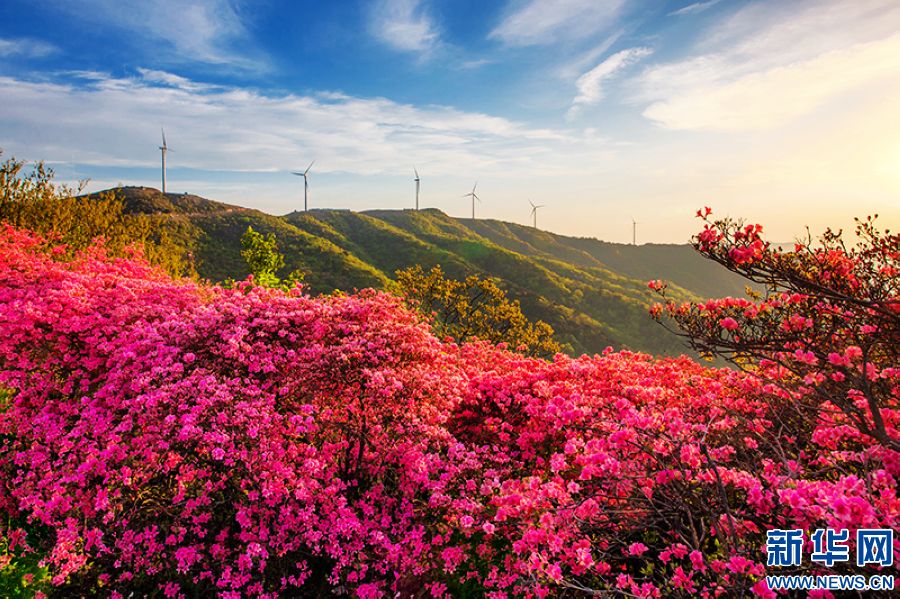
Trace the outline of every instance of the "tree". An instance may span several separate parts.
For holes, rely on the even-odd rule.
[[[857,222],[857,243],[851,248],[842,238],[842,232],[828,229],[815,244],[811,237],[796,243],[792,251],[784,251],[762,239],[762,227],[728,219],[712,220],[709,208],[697,213],[705,222],[704,230],[692,239],[698,252],[766,289],[763,293],[744,298],[728,298],[700,303],[668,303],[654,307],[653,314],[660,322],[669,319],[697,352],[721,356],[788,392],[810,422],[836,409],[863,435],[892,450],[900,450],[900,439],[891,424],[900,409],[900,244],[900,235],[876,229],[876,216]],[[665,284],[651,281],[651,287],[665,296]]]
[[[397,280],[402,294],[410,304],[432,319],[432,326],[437,336],[448,336],[460,342],[475,338],[497,343],[503,342],[514,348],[520,348],[530,355],[548,357],[560,351],[560,345],[553,338],[553,328],[543,321],[530,322],[523,313],[517,300],[509,300],[503,290],[492,280],[472,275],[461,281],[445,278],[440,266],[435,266],[427,273],[418,265],[397,272]]]
[[[130,246],[140,245],[150,261],[176,276],[196,274],[189,252],[175,242],[168,226],[147,214],[127,214],[123,200],[111,193],[105,193],[96,198],[79,196],[87,181],[82,182],[76,187],[53,184],[54,171],[41,162],[36,163],[29,173],[25,169],[26,162],[12,158],[0,163],[0,220],[17,227],[30,229],[65,245],[69,254],[88,247],[98,238],[103,238],[105,248],[112,256],[125,256]]]
[[[293,287],[303,279],[303,273],[298,270],[293,271],[283,280],[278,277],[277,272],[285,266],[284,255],[278,251],[276,238],[274,233],[262,234],[254,230],[252,226],[248,226],[247,231],[241,236],[241,254],[249,267],[256,283],[265,287],[279,288],[287,290]]]

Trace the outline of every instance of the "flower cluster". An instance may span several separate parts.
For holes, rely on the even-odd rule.
[[[858,222],[856,247],[848,248],[838,232],[827,231],[818,241],[797,242],[791,252],[772,246],[761,238],[762,226],[742,224],[728,219],[712,220],[708,209],[697,214],[706,221],[703,231],[695,239],[695,247],[706,256],[763,287],[764,291],[755,298],[726,298],[697,303],[669,303],[653,307],[654,317],[671,319],[699,351],[723,356],[741,365],[749,365],[763,379],[793,392],[797,402],[817,412],[839,410],[859,434],[895,451],[900,450],[900,436],[897,431],[900,408],[900,316],[894,308],[900,297],[900,235],[877,231],[874,217]],[[656,283],[651,287],[665,297],[665,287]]]
[[[336,592],[360,597],[476,594],[543,597],[562,589],[612,591],[641,597],[727,595],[740,588],[764,594],[765,530],[775,527],[896,527],[900,504],[896,495],[897,453],[859,434],[842,412],[825,411],[803,420],[790,410],[794,395],[738,371],[703,367],[686,358],[660,360],[627,352],[544,361],[483,342],[457,344],[441,341],[394,297],[374,291],[317,297],[242,283],[227,289],[171,279],[139,259],[109,259],[99,244],[74,256],[35,235],[8,227],[0,229],[0,385],[11,393],[0,409],[0,500],[2,540],[20,555],[37,555],[49,571],[45,590],[62,594],[276,596]],[[852,351],[833,357],[838,362],[859,360]]]

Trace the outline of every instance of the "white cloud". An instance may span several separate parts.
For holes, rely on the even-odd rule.
[[[707,1],[696,2],[683,7],[680,9],[670,12],[668,16],[678,16],[701,13],[711,8],[720,2],[722,0],[705,0]]]
[[[86,81],[101,81],[106,79],[110,76],[106,72],[95,70],[67,70],[58,72],[60,75]]]
[[[144,0],[140,2],[122,2],[118,0],[84,0],[78,3],[60,3],[61,6],[79,19],[127,31],[149,45],[156,61],[173,63],[182,62],[196,62],[248,69],[261,69],[265,62],[250,48],[244,18],[234,0]]]
[[[439,35],[436,25],[421,5],[421,0],[382,0],[372,8],[370,28],[374,36],[389,46],[399,51],[426,53],[435,47],[439,40]]]
[[[52,44],[39,40],[29,38],[7,39],[0,38],[0,57],[11,57],[18,56],[28,58],[40,58],[51,55],[57,52],[58,48]]]
[[[195,82],[187,78],[165,71],[156,70],[139,67],[137,70],[143,80],[150,83],[155,83],[190,91],[203,91],[217,88],[208,84]],[[90,77],[83,77],[89,79],[99,80],[108,79],[108,74],[89,73]]]
[[[494,61],[490,59],[482,58],[478,59],[464,60],[458,64],[457,68],[460,70],[474,70],[493,63]]]
[[[603,84],[621,70],[651,53],[649,48],[638,47],[620,51],[607,58],[592,69],[580,76],[576,82],[578,93],[574,99],[569,112],[570,117],[575,115],[581,106],[598,103],[604,96]]]
[[[591,65],[595,64],[600,57],[606,54],[609,50],[624,34],[624,30],[619,30],[609,35],[598,44],[591,48],[574,59],[563,65],[558,70],[558,76],[564,80],[573,80],[580,76]]]
[[[418,107],[381,98],[360,98],[338,93],[274,96],[239,88],[207,86],[163,72],[144,70],[142,77],[93,79],[72,85],[56,82],[33,82],[0,76],[0,130],[8,150],[34,158],[93,165],[149,166],[155,164],[158,129],[162,125],[182,167],[230,171],[288,171],[316,157],[318,171],[364,174],[391,173],[414,162],[434,174],[473,172],[534,173],[538,164],[545,173],[575,172],[608,150],[601,141],[570,132],[528,127],[508,119],[441,106]]]
[[[830,52],[810,60],[782,67],[777,67],[716,84],[696,86],[675,97],[651,104],[643,113],[646,117],[672,129],[695,129],[729,131],[766,129],[784,124],[813,110],[843,93],[849,92],[869,83],[900,78],[900,35],[881,41],[855,45],[849,49]]]
[[[816,2],[786,3],[772,6],[751,4],[703,35],[699,47],[687,58],[647,69],[638,79],[635,101],[650,104],[643,113],[646,117],[668,128],[727,131],[765,129],[785,124],[847,94],[886,79],[900,77],[900,38],[896,34],[900,25],[900,5],[892,0],[859,0],[853,3],[821,0]]]
[[[625,0],[529,0],[509,12],[498,26],[488,36],[511,46],[547,45],[563,40],[569,40],[584,37],[605,29],[615,23]]]

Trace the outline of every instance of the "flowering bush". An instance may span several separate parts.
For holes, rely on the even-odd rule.
[[[811,413],[840,411],[855,433],[896,451],[900,449],[900,438],[897,434],[900,400],[900,235],[877,231],[874,216],[857,224],[858,245],[848,249],[840,232],[827,231],[815,245],[811,240],[796,243],[792,251],[783,251],[763,241],[761,225],[747,225],[727,219],[713,221],[709,208],[697,213],[705,222],[704,230],[693,240],[698,252],[766,288],[766,294],[753,299],[728,298],[695,304],[670,302],[656,308],[656,317],[669,316],[699,351],[721,355],[742,366],[747,366],[768,382],[793,391],[799,407]]]
[[[704,368],[686,358],[659,360],[626,352],[543,361],[485,343],[442,343],[392,296],[367,290],[352,296],[309,297],[298,287],[288,292],[241,283],[231,290],[171,279],[139,257],[109,258],[98,244],[74,256],[31,233],[7,227],[0,230],[0,384],[12,393],[0,411],[0,510],[4,511],[0,568],[37,559],[49,574],[44,591],[64,595],[264,596],[340,594],[362,597],[428,595],[544,596],[570,590],[610,591],[644,597],[724,595],[751,588],[762,594],[765,530],[772,527],[896,527],[900,504],[896,496],[897,453],[851,430],[841,411],[813,420],[811,436],[799,434],[810,423],[791,417],[792,393],[736,371]]]

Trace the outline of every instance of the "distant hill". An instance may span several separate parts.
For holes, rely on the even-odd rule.
[[[474,273],[498,278],[511,297],[519,299],[527,316],[549,322],[573,353],[595,353],[610,345],[658,354],[684,353],[683,342],[650,319],[646,311],[654,299],[645,282],[658,278],[669,280],[673,295],[684,299],[744,294],[745,281],[699,255],[688,245],[621,245],[588,238],[568,237],[496,220],[455,219],[437,210],[375,210],[371,211],[317,210],[278,216],[185,194],[164,194],[152,188],[124,187],[111,190],[124,199],[128,211],[154,215],[154,222],[170,230],[170,235],[193,254],[200,276],[216,281],[242,278],[249,273],[240,254],[240,238],[249,225],[262,233],[274,232],[286,262],[285,271],[300,269],[306,273],[305,282],[311,292],[388,287],[396,270],[419,264],[426,268],[439,264],[450,277],[459,278]]]

